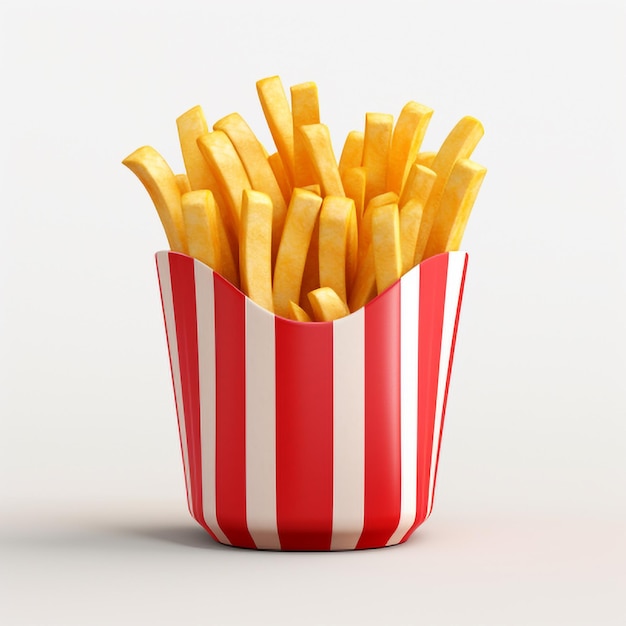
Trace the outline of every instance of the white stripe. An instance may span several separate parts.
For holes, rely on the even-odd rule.
[[[257,547],[261,549],[280,549],[277,525],[276,502],[276,410],[275,387],[275,324],[273,315],[246,297],[246,355],[245,359],[246,393],[246,419],[245,428],[246,446],[246,512],[248,529]]]
[[[446,285],[439,371],[435,415],[432,451],[430,469],[429,491],[427,513],[426,518],[431,514],[433,504],[437,459],[440,446],[443,407],[447,375],[450,362],[454,327],[458,305],[466,253],[462,252],[450,252],[448,258],[447,278]]]
[[[230,543],[218,524],[216,512],[216,437],[215,338],[214,282],[212,269],[197,261],[194,261],[198,347],[199,388],[200,398],[200,429],[202,476],[203,517],[207,525],[221,543]]]
[[[331,550],[353,549],[359,540],[364,523],[365,451],[365,408],[364,404],[365,350],[365,324],[364,309],[362,308],[352,314],[333,323],[333,524]]]
[[[418,444],[418,342],[420,270],[418,266],[401,278],[401,427],[401,510],[398,526],[386,545],[398,544],[414,523],[417,515],[417,466]]]
[[[179,428],[188,505],[190,512],[193,512],[192,505],[190,476],[186,433],[182,395],[182,389],[173,302],[168,252],[158,252],[157,257],[157,265],[165,318],[165,326],[170,355],[170,361],[177,415]]]

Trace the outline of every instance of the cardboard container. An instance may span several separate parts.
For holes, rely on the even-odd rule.
[[[426,260],[360,310],[332,323],[298,323],[276,316],[261,308],[205,265],[180,253],[160,252],[156,255],[178,419],[188,503],[191,514],[217,542],[250,548],[282,550],[346,550],[388,546],[404,542],[431,513],[447,395],[467,261],[466,252],[446,253]]]

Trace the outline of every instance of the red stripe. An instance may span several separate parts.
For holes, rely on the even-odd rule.
[[[400,394],[400,283],[398,282],[365,308],[365,481],[364,504],[364,527],[356,549],[385,545],[397,527],[400,518],[401,498]]]
[[[430,472],[441,348],[448,259],[448,254],[436,256],[424,262],[420,269],[419,324],[418,354],[418,452],[417,501],[417,517],[415,527],[423,522],[427,514]]]
[[[194,267],[193,258],[179,254],[168,254],[169,261],[173,304],[181,381],[181,389],[186,433],[191,493],[191,512],[194,518],[208,530],[203,516],[202,495],[202,477],[200,433],[199,375],[198,358],[197,324]]]
[[[214,272],[215,315],[216,395],[216,513],[219,526],[232,544],[242,547],[256,547],[247,529],[246,511],[245,414],[245,296],[219,275]]]
[[[163,289],[162,284],[164,279],[159,270],[158,253],[157,256],[157,272],[159,284],[162,308],[168,351],[172,384],[175,398],[175,406],[177,417],[177,421],[181,454],[181,458],[184,462],[183,446],[187,445],[186,441],[183,443],[182,432],[180,426],[180,421],[184,416],[179,415],[178,406],[179,399],[176,396],[176,387],[174,379],[174,371],[172,357],[172,353],[169,334],[167,332],[167,321],[165,309],[165,303],[163,295]],[[183,474],[187,493],[189,493],[191,488],[187,483],[187,474],[184,469]],[[192,502],[187,497],[189,512],[193,517]],[[169,265],[169,253],[166,259]],[[170,280],[170,290],[171,288],[171,278],[167,278]]]
[[[333,502],[333,342],[332,323],[303,324],[276,317],[275,321],[276,347],[276,468],[277,524],[282,550],[329,550],[331,545]]]
[[[459,293],[452,340],[451,345],[451,351],[447,374],[442,413],[441,426],[439,441],[441,442],[445,417],[446,411],[448,393],[455,347],[463,294],[468,260],[468,256],[466,254],[465,258]],[[441,446],[440,444],[437,454],[435,469],[435,477],[433,485],[434,490],[436,486],[437,471]],[[449,294],[448,297],[453,297],[457,294]]]

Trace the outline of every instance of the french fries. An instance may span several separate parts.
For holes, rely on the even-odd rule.
[[[291,103],[277,75],[257,81],[257,94],[275,147],[268,151],[238,112],[223,117],[210,128],[199,105],[178,116],[176,122],[185,172],[175,175],[164,158],[152,146],[141,147],[122,161],[145,187],[157,211],[171,249],[191,256],[211,267],[265,309],[299,323],[331,321],[359,309],[426,258],[459,248],[466,225],[487,170],[470,158],[484,131],[481,123],[469,115],[459,120],[436,152],[422,147],[433,110],[412,100],[402,108],[397,120],[385,113],[366,113],[363,129],[349,131],[337,161],[329,128],[321,119],[317,86],[309,81],[290,87]]]
[[[214,124],[214,130],[222,131],[228,136],[236,151],[246,172],[251,188],[269,195],[273,207],[272,218],[273,260],[275,258],[283,227],[287,208],[283,195],[268,158],[267,152],[243,118],[236,112],[223,118]]]

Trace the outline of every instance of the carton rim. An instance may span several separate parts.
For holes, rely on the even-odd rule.
[[[308,325],[313,324],[317,325],[330,324],[343,320],[348,320],[355,314],[371,306],[404,279],[410,275],[420,270],[421,266],[426,264],[445,255],[465,255],[468,259],[469,253],[463,250],[443,252],[428,258],[415,265],[407,272],[383,291],[375,296],[363,306],[347,315],[337,320],[320,322],[316,321],[304,322],[294,320],[281,316],[274,312],[270,311],[245,294],[242,290],[235,286],[218,272],[198,259],[187,254],[175,251],[167,250],[161,250],[155,253],[155,259],[162,255],[176,255],[190,259],[212,273],[216,275],[231,289],[241,296],[245,298],[247,304],[251,304],[265,314],[298,325]]]

